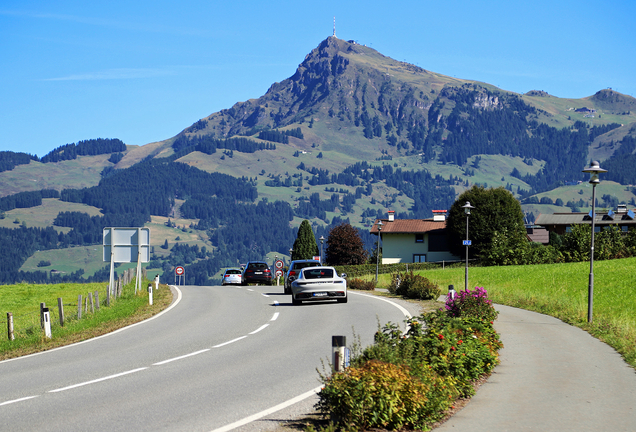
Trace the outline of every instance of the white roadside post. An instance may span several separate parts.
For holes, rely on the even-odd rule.
[[[332,336],[332,360],[333,368],[335,372],[339,372],[344,371],[345,367],[345,356],[346,336]]]
[[[159,275],[157,274],[154,279],[155,286],[155,290],[158,290],[159,280]]]
[[[149,305],[153,305],[153,288],[152,284],[150,284],[148,285],[149,301]]]
[[[43,318],[44,326],[45,336],[50,339],[52,337],[51,330],[50,315],[49,308],[43,308]]]

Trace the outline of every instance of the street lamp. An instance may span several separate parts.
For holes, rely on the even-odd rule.
[[[471,241],[469,239],[469,217],[471,210],[475,208],[475,207],[471,205],[469,201],[466,201],[465,205],[460,207],[464,209],[466,216],[466,240],[463,242],[466,247],[466,254],[465,277],[465,291],[469,290],[468,289],[468,256],[469,246],[471,245]]]
[[[379,264],[380,258],[379,251],[380,247],[381,235],[381,231],[383,224],[380,219],[376,225],[378,229],[378,238],[376,256],[376,275],[375,280],[377,284],[378,278]]]
[[[322,236],[319,238],[321,246],[320,255],[320,260],[321,266],[323,263],[323,244],[325,239],[324,236],[320,235]]]
[[[592,184],[593,189],[592,196],[592,207],[591,216],[592,222],[590,254],[590,268],[588,292],[588,322],[592,323],[593,317],[593,294],[594,280],[593,271],[594,249],[595,221],[595,186],[600,183],[599,174],[607,172],[607,170],[600,168],[598,161],[592,161],[590,167],[586,168],[582,172],[590,174],[590,178],[589,183]]]
[[[293,250],[291,247],[289,250],[290,259],[290,263],[293,259],[292,256]]]

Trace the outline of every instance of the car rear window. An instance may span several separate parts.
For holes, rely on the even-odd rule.
[[[302,263],[297,263],[296,266],[297,269],[301,269],[309,267],[315,267],[320,265],[320,263],[318,262],[306,262]]]
[[[263,263],[254,263],[249,265],[249,268],[254,269],[265,269],[267,268],[267,264]]]
[[[333,277],[333,270],[331,269],[327,269],[322,268],[318,269],[305,269],[303,272],[305,280],[306,279],[334,278]]]
[[[242,273],[238,270],[228,270],[227,269],[226,274],[239,274]]]

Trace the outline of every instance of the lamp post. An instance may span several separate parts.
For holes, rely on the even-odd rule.
[[[383,224],[380,219],[376,225],[377,225],[378,231],[378,239],[376,255],[376,275],[375,280],[377,284],[378,279],[379,265],[380,258],[379,253],[381,237],[381,231]]]
[[[324,236],[320,235],[322,236],[319,238],[321,246],[320,253],[320,260],[321,266],[323,263],[323,244],[325,239]]]
[[[581,172],[590,173],[590,178],[589,183],[592,184],[593,189],[592,196],[592,206],[591,217],[592,221],[590,255],[590,268],[588,292],[588,322],[592,323],[593,317],[593,299],[594,279],[593,272],[594,250],[595,220],[595,186],[600,183],[599,174],[607,172],[607,170],[600,168],[598,161],[592,161],[590,166]]]
[[[469,247],[471,243],[469,239],[469,217],[471,210],[475,208],[475,207],[471,205],[469,201],[467,201],[464,206],[460,207],[464,209],[466,216],[466,239],[464,242],[466,249],[466,254],[465,277],[465,291],[469,290],[468,289],[468,262],[469,258],[468,257]]]
[[[293,250],[291,247],[289,250],[290,259],[290,263],[293,259],[292,256]]]

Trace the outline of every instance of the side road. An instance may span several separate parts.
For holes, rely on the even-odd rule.
[[[465,407],[435,431],[474,432],[533,431],[554,432],[575,431],[636,431],[636,372],[612,348],[580,329],[566,324],[556,318],[520,309],[496,305],[500,313],[495,325],[505,346],[500,352],[500,364],[488,380]]]

